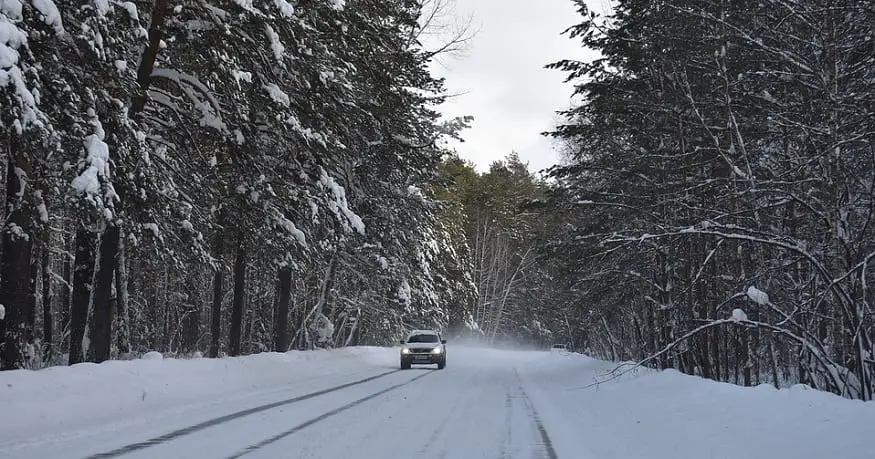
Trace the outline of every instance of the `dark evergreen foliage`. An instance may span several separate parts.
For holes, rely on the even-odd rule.
[[[437,145],[446,132],[434,108],[442,99],[442,84],[427,71],[430,56],[416,40],[421,3],[401,0],[227,1],[156,0],[149,2],[34,2],[9,0],[0,12],[15,32],[1,44],[15,59],[0,77],[3,112],[0,125],[7,203],[0,282],[0,303],[4,304],[2,369],[37,367],[50,363],[125,358],[153,350],[179,355],[210,351],[211,356],[359,343],[394,343],[406,326],[445,326],[457,298],[470,296],[471,286],[457,259],[443,250],[454,236],[439,217],[440,207],[426,191],[436,182],[438,166],[445,151]],[[37,298],[43,300],[44,315],[36,316]]]
[[[548,245],[567,267],[562,273],[573,293],[577,319],[587,332],[583,348],[613,359],[634,359],[715,379],[750,385],[768,381],[778,385],[802,382],[853,398],[872,399],[874,384],[871,258],[875,255],[873,180],[873,65],[872,5],[856,2],[728,2],[648,2],[631,0],[615,2],[611,18],[592,16],[582,0],[577,2],[585,21],[569,30],[570,36],[602,54],[595,62],[560,61],[551,66],[567,73],[583,103],[565,113],[566,122],[551,133],[569,146],[566,164],[551,171],[557,185],[554,206],[567,212],[564,231]]]

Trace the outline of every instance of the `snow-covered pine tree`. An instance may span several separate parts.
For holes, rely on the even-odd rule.
[[[872,210],[870,152],[863,139],[871,128],[871,106],[858,105],[873,93],[868,73],[872,38],[860,19],[873,17],[871,6],[768,2],[690,2],[682,6],[630,0],[617,3],[609,22],[597,26],[583,2],[577,2],[586,18],[571,34],[603,54],[596,62],[563,61],[553,66],[569,73],[585,103],[567,112],[567,122],[554,133],[570,145],[568,166],[556,170],[555,178],[563,186],[570,218],[562,253],[592,261],[570,278],[580,280],[580,303],[604,354],[617,358],[653,356],[646,362],[743,384],[793,379],[854,398],[872,398],[871,323],[866,317],[871,274],[865,267],[872,252],[869,219]],[[751,310],[744,328],[723,320],[737,307]],[[768,290],[770,302],[758,301],[748,293],[753,285]]]
[[[394,295],[403,281],[410,285],[414,309],[427,309],[444,324],[451,300],[471,285],[448,280],[457,259],[446,240],[430,190],[442,152],[435,141],[450,132],[438,124],[433,105],[440,101],[441,86],[427,71],[428,54],[415,41],[419,2],[319,1],[292,3],[280,0],[203,2],[186,0],[156,0],[148,3],[62,0],[35,3],[7,0],[3,5],[10,22],[28,31],[29,48],[11,38],[3,45],[21,52],[11,64],[42,68],[40,75],[24,72],[27,85],[40,90],[32,105],[16,102],[23,111],[5,113],[4,128],[15,128],[14,118],[38,105],[46,120],[27,142],[51,142],[39,164],[47,169],[39,187],[31,176],[24,196],[36,211],[21,223],[44,225],[38,197],[51,196],[46,209],[53,233],[34,232],[34,241],[46,241],[49,257],[23,256],[28,269],[18,280],[27,294],[25,306],[6,317],[27,321],[23,330],[34,330],[35,279],[41,265],[44,297],[51,298],[52,279],[62,288],[57,315],[49,307],[43,329],[57,322],[67,339],[58,351],[68,352],[73,363],[153,350],[190,353],[209,345],[212,356],[221,354],[224,325],[231,322],[230,349],[235,354],[275,347],[311,346],[318,334],[322,345],[340,345],[363,337],[374,342],[391,340],[403,325],[397,320],[383,333],[362,333],[353,323],[367,323],[386,311],[401,311],[397,300],[377,309],[367,307],[377,295]],[[336,282],[381,267],[384,254],[391,268],[380,276],[357,276],[362,288]],[[367,230],[385,219],[387,234]],[[380,168],[392,169],[383,180],[373,180]],[[15,85],[3,85],[8,97],[17,97]],[[201,330],[202,318],[211,321],[210,333]],[[232,272],[233,295],[224,284]]]
[[[32,275],[34,245],[41,241],[40,234],[48,220],[42,194],[44,185],[40,179],[48,174],[44,167],[48,158],[58,150],[58,137],[51,119],[43,110],[40,103],[47,76],[41,75],[40,45],[50,45],[64,34],[63,24],[53,3],[49,1],[32,4],[14,0],[5,0],[0,3],[0,74],[0,141],[4,149],[1,158],[5,189],[4,198],[4,225],[2,231],[2,251],[0,255],[0,363],[0,369],[15,369],[27,366],[40,355],[34,344],[35,308],[35,279]]]

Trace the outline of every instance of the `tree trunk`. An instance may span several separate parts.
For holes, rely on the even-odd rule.
[[[317,316],[324,313],[323,312],[326,306],[327,307],[331,291],[333,290],[333,287],[336,269],[338,255],[335,250],[331,257],[321,284],[319,297],[314,311]],[[309,316],[312,317],[313,313]]]
[[[754,357],[752,354],[752,344],[751,346],[752,339],[750,331],[746,330],[743,332],[744,346],[744,385],[748,387],[752,386],[753,382],[753,376],[752,374]]]
[[[188,286],[187,301],[184,307],[183,325],[182,348],[185,353],[194,353],[197,349],[197,344],[200,334],[201,299],[197,287],[199,277],[197,271],[192,271],[187,278]]]
[[[98,267],[94,280],[92,318],[90,331],[91,349],[91,361],[98,363],[102,362],[110,358],[113,316],[112,312],[111,295],[114,274],[116,270],[120,230],[117,224],[111,224],[105,229],[100,238]]]
[[[140,87],[140,92],[134,96],[128,113],[130,118],[135,118],[143,111],[148,100],[148,91],[151,84],[151,77],[156,59],[161,47],[161,43],[163,36],[162,30],[169,7],[170,0],[156,0],[153,4],[153,8],[148,33],[148,42],[143,50],[137,72],[137,81]]]
[[[63,274],[64,284],[62,287],[59,308],[61,311],[61,318],[60,322],[62,331],[58,341],[60,346],[59,352],[62,353],[69,350],[69,337],[71,322],[71,296],[73,288],[73,270],[75,243],[70,244],[69,238],[63,235],[64,240],[63,247]]]
[[[196,297],[190,296],[190,304],[185,305],[183,320],[182,341],[182,351],[185,353],[191,353],[195,352],[199,335],[200,325],[200,306]]]
[[[23,368],[25,364],[23,356],[23,351],[33,333],[31,319],[32,313],[28,310],[30,306],[31,281],[30,277],[33,240],[32,229],[32,219],[23,205],[25,186],[21,179],[27,177],[28,172],[25,164],[16,164],[9,155],[6,180],[6,199],[7,207],[10,211],[6,218],[6,222],[2,237],[2,260],[0,260],[0,302],[6,310],[4,316],[0,323],[0,335],[2,339],[0,353],[0,369],[6,370]]]
[[[772,376],[773,384],[777,389],[781,389],[780,382],[779,369],[777,358],[777,353],[775,349],[774,342],[774,338],[770,335],[768,335],[768,354],[769,359],[770,367],[772,371]]]
[[[241,352],[241,343],[242,323],[244,310],[245,294],[246,257],[245,240],[245,236],[242,230],[238,230],[237,245],[234,266],[234,291],[229,342],[229,354],[232,356],[239,356]]]
[[[52,300],[51,263],[49,239],[50,232],[46,231],[43,238],[43,247],[41,259],[42,300],[43,316],[43,337],[44,349],[43,360],[50,363],[54,353],[54,317],[52,311]]]
[[[12,144],[7,137],[0,139],[0,190],[8,190],[8,170],[10,165],[12,150],[12,148],[9,148]],[[7,211],[9,208],[7,205],[6,193],[0,193],[0,215],[5,219],[8,215]],[[0,330],[0,347],[2,345],[5,333]],[[0,241],[0,260],[3,256],[3,245]],[[3,327],[1,319],[0,321],[0,328]]]
[[[279,291],[276,317],[274,350],[277,352],[286,352],[288,349],[288,318],[291,293],[291,280],[292,271],[290,267],[285,266],[279,268],[278,272],[279,282]]]
[[[147,311],[147,321],[152,325],[149,329],[149,333],[146,338],[145,343],[149,350],[157,350],[155,346],[161,344],[163,325],[163,316],[159,307],[160,301],[159,297],[160,287],[158,268],[153,264],[144,274],[142,278],[142,289],[144,293],[149,295]]]
[[[713,379],[716,381],[722,381],[723,374],[721,364],[721,354],[720,341],[722,337],[719,329],[710,330],[712,335],[711,342],[712,347],[711,358],[713,373]]]
[[[88,313],[91,296],[91,287],[94,271],[94,261],[95,245],[94,234],[81,227],[76,233],[74,270],[73,275],[73,289],[71,305],[70,344],[69,361],[70,365],[83,362],[85,349],[84,341],[88,320]]]
[[[130,318],[128,307],[128,276],[126,262],[126,253],[124,239],[121,234],[119,240],[118,257],[115,276],[116,292],[116,312],[115,316],[116,344],[118,353],[121,357],[131,354]]]
[[[32,245],[29,278],[27,314],[25,332],[26,343],[30,345],[35,343],[35,335],[37,311],[39,302],[38,288],[40,272],[40,267],[38,262],[40,257],[38,248]],[[34,359],[40,357],[40,353],[34,348],[30,348],[25,358]]]
[[[170,329],[171,317],[171,313],[177,310],[175,307],[171,309],[171,299],[169,294],[171,287],[168,277],[168,269],[166,264],[163,269],[163,281],[160,283],[156,282],[156,291],[155,296],[157,305],[159,296],[158,287],[160,284],[160,293],[164,293],[160,303],[163,307],[159,308],[162,319],[162,330],[160,352],[166,353],[171,351],[171,334]]]
[[[211,310],[211,340],[209,354],[210,358],[218,358],[220,350],[222,315],[222,305],[224,270],[224,264],[222,260],[224,249],[224,230],[221,226],[224,224],[222,211],[220,211],[218,219],[219,219],[215,236],[213,257],[217,260],[219,265],[215,269],[212,282],[213,286],[213,294]]]
[[[209,356],[213,358],[219,357],[221,332],[223,283],[224,268],[220,266],[216,270],[213,276],[213,298],[211,310],[211,342]]]
[[[710,356],[711,341],[713,336],[710,330],[709,330],[702,334],[701,341],[701,345],[696,347],[699,351],[700,358],[701,374],[703,378],[710,379],[715,379]]]
[[[90,348],[86,350],[86,358],[93,362],[99,363],[111,358],[112,329],[112,291],[114,274],[116,269],[120,230],[117,218],[117,210],[112,210],[113,216],[106,224],[99,236],[99,241],[95,255],[96,271],[92,280],[91,301],[91,314],[88,331],[90,342]],[[118,154],[118,147],[121,143],[119,138],[121,127],[116,118],[114,107],[109,109],[105,115],[101,117],[106,134],[110,162],[114,168],[112,176],[124,176],[124,171],[121,166]],[[118,197],[118,202],[111,205],[118,205],[116,209],[120,208],[124,198],[124,190],[113,181],[113,186]]]
[[[93,308],[92,327],[90,331],[92,348],[92,361],[101,362],[110,358],[112,335],[112,316],[111,293],[113,278],[115,272],[119,245],[120,230],[117,222],[110,222],[101,236],[97,255],[99,259],[98,270],[93,281]],[[147,99],[146,95],[151,82],[150,76],[160,47],[161,33],[160,29],[163,25],[169,0],[159,0],[154,3],[149,32],[149,42],[144,49],[137,71],[137,79],[141,90],[133,99],[127,115],[133,119],[144,110]],[[120,167],[118,149],[113,147],[119,144],[117,137],[121,128],[115,123],[106,126],[107,134],[116,141],[110,140],[111,146],[109,150],[110,160]],[[124,190],[120,187],[115,187],[118,198],[118,208],[124,200]],[[114,176],[121,176],[124,171],[115,171]],[[111,120],[114,115],[108,115]]]

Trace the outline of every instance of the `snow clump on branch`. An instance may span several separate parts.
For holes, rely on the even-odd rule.
[[[753,301],[762,306],[769,305],[770,303],[768,294],[760,290],[753,286],[750,286],[747,290],[746,295]]]

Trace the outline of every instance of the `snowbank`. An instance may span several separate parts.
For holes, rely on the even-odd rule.
[[[704,379],[669,370],[660,372],[646,369],[585,389],[616,365],[573,354],[542,362],[521,371],[523,378],[532,389],[532,398],[538,406],[548,431],[556,432],[555,439],[580,439],[574,442],[559,442],[556,446],[559,457],[676,459],[723,458],[765,459],[786,458],[802,459],[829,458],[857,459],[872,458],[872,428],[875,424],[875,404],[845,399],[828,393],[805,389],[803,385],[779,391],[769,384],[748,388]]]
[[[84,363],[68,367],[51,367],[40,371],[22,370],[0,372],[0,407],[15,423],[0,423],[0,449],[11,444],[39,441],[39,437],[61,433],[65,436],[91,433],[102,428],[119,427],[120,422],[153,424],[175,413],[196,409],[206,413],[222,413],[250,407],[265,400],[273,400],[286,395],[284,391],[309,391],[344,383],[396,368],[397,354],[390,349],[366,347],[355,347],[335,350],[260,354],[235,358],[182,360],[178,359],[164,359],[156,352],[143,359],[127,361],[108,361],[101,364]],[[159,431],[167,429],[166,424],[158,423]]]

